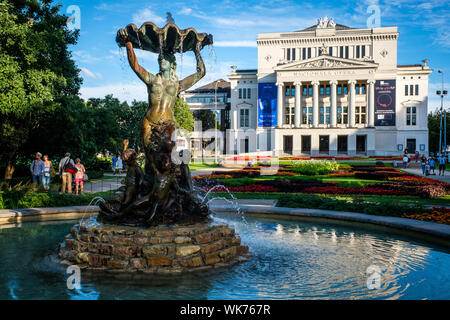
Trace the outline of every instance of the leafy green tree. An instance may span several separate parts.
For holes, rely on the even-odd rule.
[[[10,179],[13,174],[17,158],[36,151],[34,142],[39,135],[46,118],[51,117],[64,107],[65,100],[69,97],[77,94],[82,81],[79,76],[79,72],[72,59],[68,46],[76,43],[79,33],[69,31],[66,26],[67,17],[59,14],[60,5],[51,6],[52,0],[43,1],[31,0],[14,1],[0,0],[0,71],[0,151],[0,159],[5,165],[5,178]]]
[[[173,109],[174,116],[177,123],[179,127],[186,130],[190,132],[192,132],[194,128],[194,117],[187,104],[183,99],[178,97],[174,106]]]
[[[441,115],[441,111],[437,110],[428,114],[428,118],[429,140],[429,150],[436,153],[439,152],[439,138]],[[447,112],[446,122],[447,132],[447,144],[450,144],[450,113]],[[444,136],[442,134],[442,140],[444,140]],[[444,125],[444,119],[443,122]],[[444,143],[444,141],[441,142]]]

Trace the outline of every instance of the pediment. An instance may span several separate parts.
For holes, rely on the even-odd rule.
[[[253,105],[244,101],[244,102],[241,103],[236,105],[238,108],[251,108]]]
[[[378,67],[378,64],[370,61],[363,61],[359,60],[349,59],[334,57],[326,55],[321,55],[321,56],[301,61],[292,62],[277,66],[275,69],[277,71],[290,71],[307,70],[311,70],[338,69],[350,69],[361,68],[365,69],[370,68],[374,68]]]

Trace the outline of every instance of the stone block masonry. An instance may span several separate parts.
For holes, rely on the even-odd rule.
[[[235,234],[235,230],[230,228],[226,225],[212,225],[204,223],[186,225],[159,226],[146,229],[145,228],[98,224],[89,226],[79,225],[74,225],[59,248],[59,256],[63,264],[75,264],[84,270],[100,271],[115,273],[171,274],[201,271],[230,266],[247,260],[248,254],[248,247],[241,244],[241,238]]]

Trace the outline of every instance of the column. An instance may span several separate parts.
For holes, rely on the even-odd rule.
[[[296,82],[294,83],[295,87],[295,110],[294,108],[295,114],[295,127],[298,128],[300,127],[301,121],[301,82]]]
[[[331,127],[336,127],[337,125],[337,82],[336,80],[332,80],[331,82],[330,80],[331,90],[331,100],[330,117],[330,121]]]
[[[369,86],[367,91],[368,97],[367,102],[368,106],[367,110],[368,126],[370,127],[374,127],[374,123],[375,117],[374,113],[375,109],[374,92],[374,85],[375,81],[373,80],[368,80],[367,82]]]
[[[234,109],[233,107],[232,114],[232,128],[233,130],[237,130],[238,128],[238,114],[236,106]]]
[[[277,127],[281,128],[283,123],[283,104],[284,100],[283,89],[283,83],[276,83],[277,87],[278,87],[277,100]]]
[[[314,81],[312,82],[313,88],[313,127],[318,127],[319,123],[319,94],[318,90],[319,86],[319,81]]]
[[[350,80],[348,81],[349,87],[349,104],[348,108],[349,116],[348,115],[349,121],[349,127],[355,127],[355,87],[356,81],[354,80]]]

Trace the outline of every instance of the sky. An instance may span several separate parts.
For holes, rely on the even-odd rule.
[[[63,0],[61,12],[74,17],[69,24],[80,29],[79,43],[71,47],[74,59],[81,70],[83,81],[81,92],[81,98],[100,97],[111,94],[123,101],[147,100],[146,87],[129,68],[124,49],[119,48],[115,42],[116,32],[131,22],[140,27],[145,21],[152,21],[161,27],[165,25],[167,12],[171,13],[176,23],[181,29],[192,27],[199,32],[211,33],[214,38],[214,46],[203,48],[202,55],[206,63],[207,74],[197,85],[205,84],[220,78],[226,79],[233,65],[241,69],[257,69],[257,56],[256,39],[258,33],[298,31],[316,24],[319,17],[333,18],[336,23],[358,28],[366,28],[368,19],[374,12],[367,12],[370,6],[376,5],[380,12],[380,27],[397,26],[400,34],[398,41],[398,64],[418,64],[424,59],[430,59],[429,65],[434,71],[429,78],[429,111],[440,107],[440,100],[435,91],[442,87],[442,75],[436,71],[440,68],[444,73],[445,86],[450,92],[450,0],[399,0],[381,1],[377,0],[337,1],[252,0],[248,1],[218,0],[165,1],[82,0],[76,1]],[[178,66],[177,72],[180,79],[196,71],[194,55],[190,52],[177,56]],[[136,50],[139,63],[151,73],[158,73],[157,54]],[[444,101],[444,107],[450,108],[450,95]]]

